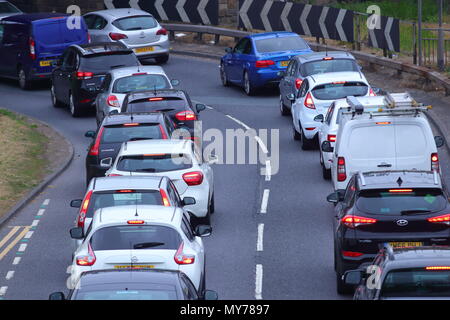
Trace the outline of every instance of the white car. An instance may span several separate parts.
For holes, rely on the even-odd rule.
[[[203,161],[201,153],[192,140],[173,140],[151,140],[131,141],[123,143],[114,163],[108,170],[105,175],[108,176],[143,176],[147,175],[158,176],[166,176],[171,179],[181,197],[192,197],[196,199],[196,204],[189,206],[188,210],[206,224],[210,224],[210,214],[214,212],[214,182],[213,171],[209,164]],[[111,166],[112,159],[107,158],[102,160],[101,166]]]
[[[317,135],[319,128],[318,123],[313,119],[320,114],[324,116],[333,101],[344,98],[351,95],[356,96],[365,96],[374,95],[373,91],[364,75],[360,72],[336,72],[334,73],[318,74],[306,77],[303,82],[298,92],[296,100],[292,93],[290,99],[295,101],[292,106],[292,115],[294,139],[301,140],[303,150],[313,149],[317,143]]]
[[[198,291],[203,292],[205,285],[205,256],[203,243],[201,238],[211,234],[211,226],[198,225],[194,231],[189,220],[189,215],[183,212],[181,208],[144,205],[132,205],[128,206],[108,207],[97,210],[86,235],[79,226],[70,230],[71,238],[76,239],[85,239],[73,255],[71,285],[76,284],[80,274],[85,271],[112,269],[127,269],[132,268],[178,270],[183,272],[191,279]]]
[[[337,138],[337,134],[339,127],[339,123],[341,116],[341,110],[345,110],[350,107],[347,97],[346,99],[339,99],[332,103],[327,112],[325,117],[319,115],[314,120],[322,124],[319,127],[318,134],[319,146],[325,141],[329,141],[332,147],[334,147]],[[320,149],[320,161],[322,168],[323,178],[327,180],[331,179],[331,173],[332,153],[324,152]],[[364,106],[366,111],[373,107],[375,110],[384,104],[384,96],[377,96],[375,97],[359,97],[358,99]]]
[[[128,93],[150,90],[173,89],[173,86],[178,84],[179,80],[170,80],[161,66],[137,66],[135,67],[128,67],[113,69],[106,75],[101,87],[101,93],[98,94],[95,101],[96,109],[96,114],[97,124],[100,124],[104,117],[112,111],[116,111],[120,113],[123,101]]]

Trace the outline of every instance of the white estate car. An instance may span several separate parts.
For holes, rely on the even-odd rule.
[[[187,210],[191,212],[205,224],[210,224],[210,214],[214,212],[214,182],[213,171],[209,164],[203,161],[201,153],[192,140],[173,140],[151,140],[131,141],[123,143],[114,163],[105,174],[107,176],[142,176],[146,175],[159,176],[166,176],[171,179],[181,197],[192,197],[196,199],[196,204],[190,206]],[[102,160],[101,165],[109,166],[112,163],[110,157]]]
[[[295,99],[291,111],[292,115],[294,139],[301,140],[302,149],[307,150],[315,147],[319,125],[314,119],[317,115],[321,114],[324,116],[333,101],[344,98],[348,96],[363,96],[374,95],[373,91],[365,77],[361,72],[337,72],[333,73],[318,74],[306,77],[298,91],[297,97],[291,96],[291,100]]]
[[[73,258],[71,284],[76,283],[80,274],[85,271],[112,269],[125,269],[132,268],[178,270],[184,272],[191,280],[200,292],[204,291],[205,281],[205,256],[203,243],[201,238],[211,234],[211,226],[199,225],[193,230],[188,216],[181,208],[144,205],[132,205],[128,206],[108,207],[97,210],[86,235],[79,226],[70,230],[71,238],[76,239],[84,239],[82,243],[74,253]]]

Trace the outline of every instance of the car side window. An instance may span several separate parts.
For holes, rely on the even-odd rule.
[[[245,52],[244,51],[247,45],[247,42],[250,40],[247,38],[243,38],[245,39],[240,40],[235,47],[233,51],[233,52],[237,54],[241,54]]]
[[[0,24],[0,43],[4,42],[3,41],[4,35],[4,25]]]
[[[289,72],[289,76],[290,76],[294,77],[296,74],[297,64],[298,64],[296,60],[293,60],[293,63]]]
[[[192,229],[192,228],[191,224],[188,219],[183,215],[181,228],[184,233],[189,240],[192,241],[195,239],[195,235]]]
[[[298,98],[306,96],[307,92],[308,92],[309,86],[308,80],[304,80],[298,92]]]
[[[70,71],[74,69],[75,67],[75,54],[73,50],[70,50],[64,54],[62,65],[62,69],[65,70]]]
[[[93,14],[89,14],[91,15],[87,15],[83,17],[86,25],[88,29],[93,29],[94,22],[97,16]]]
[[[251,54],[252,50],[252,45],[251,41],[247,41],[247,42],[244,48],[243,53],[244,54]]]
[[[106,91],[108,90],[111,83],[112,78],[110,73],[105,76],[105,78],[101,85],[100,90],[102,91]]]
[[[196,300],[198,299],[198,295],[195,289],[195,288],[188,278],[183,274],[181,274],[180,277],[180,284],[184,295],[187,300]]]
[[[180,197],[178,192],[176,188],[172,182],[171,180],[169,183],[169,187],[172,189],[177,205],[181,207],[182,205],[181,201],[181,197]]]
[[[105,19],[99,16],[96,16],[96,18],[93,24],[93,28],[91,29],[98,30],[102,30],[106,26],[107,22]]]
[[[329,125],[330,125],[332,117],[334,111],[335,105],[336,104],[332,103],[328,110],[325,120],[325,122]]]
[[[349,181],[344,197],[344,205],[347,207],[352,203],[354,196],[356,192],[355,178],[353,178]]]

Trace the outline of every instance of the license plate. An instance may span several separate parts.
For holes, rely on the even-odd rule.
[[[424,246],[422,242],[389,242],[389,245],[394,248],[414,247]]]
[[[40,61],[40,66],[42,67],[51,66],[52,64],[52,60],[47,60],[45,61]]]
[[[154,51],[154,47],[150,46],[151,47],[146,47],[138,48],[134,49],[135,53],[139,53],[150,52]]]
[[[289,61],[281,61],[280,64],[281,67],[287,67],[289,63]]]
[[[116,269],[124,269],[133,268],[137,269],[146,268],[154,268],[154,265],[131,265],[133,266],[129,265],[117,265],[113,267]]]

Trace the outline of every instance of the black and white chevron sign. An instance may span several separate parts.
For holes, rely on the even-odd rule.
[[[219,0],[104,0],[105,7],[108,9],[119,8],[132,8],[144,10],[150,13],[159,21],[177,21],[195,24],[199,23],[207,25],[218,25]]]
[[[248,30],[255,29],[269,31],[292,31],[302,35],[352,42],[354,41],[354,32],[353,11],[342,9],[288,2],[265,0],[239,0],[239,26]]]
[[[400,52],[400,27],[399,20],[391,17],[387,17],[381,16],[381,20],[380,29],[369,29],[369,46],[377,48],[384,49],[397,52]]]

